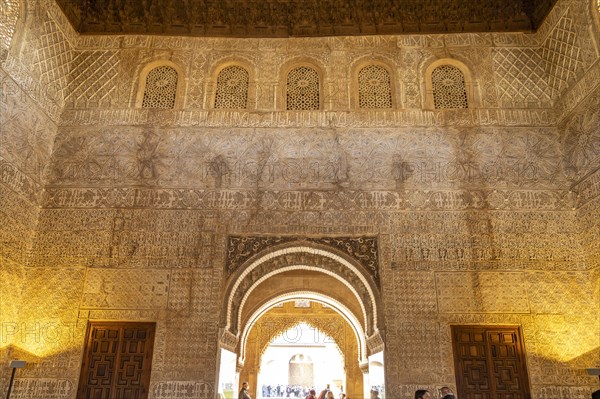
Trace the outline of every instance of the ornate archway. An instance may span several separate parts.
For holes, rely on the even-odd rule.
[[[378,261],[378,245],[376,237],[282,237],[260,236],[249,237],[231,236],[228,241],[223,311],[221,316],[220,347],[235,353],[237,357],[237,372],[247,379],[256,382],[257,358],[249,359],[247,351],[248,339],[253,329],[274,305],[293,299],[307,299],[327,305],[348,328],[355,349],[352,355],[355,366],[353,372],[368,373],[368,356],[383,351],[384,343]],[[314,326],[315,320],[303,319],[309,324]],[[352,381],[357,380],[357,376],[353,374]],[[353,396],[363,396],[361,392]]]

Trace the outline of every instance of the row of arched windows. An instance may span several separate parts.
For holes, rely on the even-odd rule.
[[[433,101],[433,109],[460,109],[469,107],[467,84],[463,70],[457,66],[447,63],[443,63],[434,67],[428,74],[428,81]],[[378,64],[369,64],[359,69],[356,78],[357,107],[361,109],[391,109],[393,105],[393,81],[388,68]],[[285,79],[285,110],[319,110],[321,106],[321,78],[317,69],[309,65],[299,65],[289,70]],[[250,73],[241,65],[234,64],[222,68],[217,75],[212,105],[216,109],[244,110],[248,108],[248,100],[250,89]],[[155,108],[172,109],[176,107],[179,82],[179,73],[173,65],[159,65],[146,72],[142,85],[143,91],[141,108]]]

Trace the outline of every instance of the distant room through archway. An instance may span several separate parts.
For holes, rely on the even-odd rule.
[[[260,358],[260,367],[257,380],[257,398],[280,398],[284,397],[297,398],[305,398],[311,389],[321,392],[328,384],[337,399],[340,392],[346,392],[345,361],[344,354],[334,339],[318,329],[305,322],[301,322],[286,330],[271,341]]]

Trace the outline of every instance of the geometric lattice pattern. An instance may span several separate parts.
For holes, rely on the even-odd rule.
[[[70,70],[70,63],[72,59],[72,52],[69,46],[57,24],[53,21],[45,21],[42,26],[38,37],[34,45],[35,49],[33,56],[33,65],[39,74],[40,80],[43,84],[47,85],[47,90],[57,100],[62,101],[64,98],[63,91],[67,86],[67,82]]]
[[[496,82],[498,90],[498,97],[506,104],[523,106],[528,103],[537,103],[550,101],[550,95],[547,80],[544,61],[537,50],[531,49],[504,48],[493,51],[493,65],[496,75]]]
[[[0,48],[9,48],[13,36],[16,23],[19,17],[20,4],[18,0],[2,0],[0,3]]]
[[[442,65],[435,68],[432,73],[432,86],[434,102],[435,109],[453,109],[468,108],[468,100],[464,76],[460,69],[451,65]]]
[[[110,105],[111,98],[117,89],[115,81],[118,75],[119,66],[120,61],[116,51],[109,51],[93,50],[91,51],[79,51],[75,52],[72,64],[72,79],[69,83],[68,91],[68,104],[75,107],[96,107]]]
[[[581,50],[577,42],[577,35],[574,28],[574,20],[565,16],[557,24],[542,46],[542,56],[546,63],[546,71],[549,77],[549,83],[555,94],[559,94],[569,86],[569,85],[582,70],[583,66],[581,54]]]
[[[377,65],[370,65],[361,69],[358,76],[359,90],[359,108],[382,109],[391,108],[392,104],[391,81],[389,73],[385,68]]]
[[[247,103],[249,79],[249,75],[247,70],[239,66],[230,66],[221,70],[218,76],[215,99],[215,108],[228,109],[244,109],[247,107]]]
[[[306,66],[302,66],[293,69],[288,73],[287,80],[287,95],[286,110],[319,110],[319,76],[316,70]]]
[[[172,67],[163,65],[155,68],[150,71],[147,76],[142,105],[142,108],[150,108],[173,109],[175,106],[178,78],[178,72]]]

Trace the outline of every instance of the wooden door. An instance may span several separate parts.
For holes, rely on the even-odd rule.
[[[155,329],[155,323],[89,322],[77,399],[146,399],[148,396]]]
[[[522,341],[522,336],[519,327],[481,326],[453,326],[452,331],[455,366],[458,393],[458,397],[464,399],[531,399],[525,360],[525,353]]]

